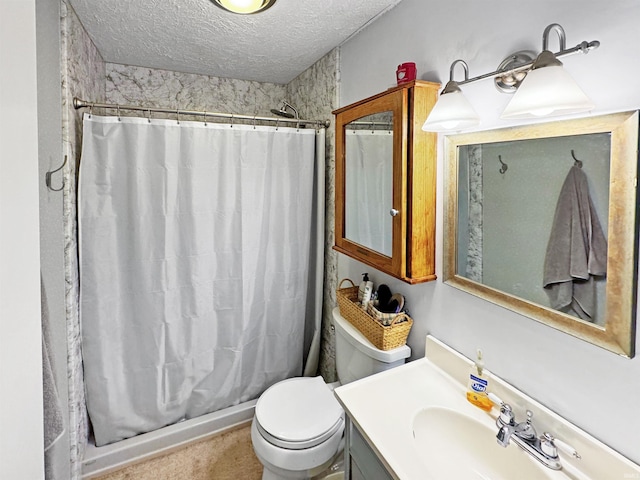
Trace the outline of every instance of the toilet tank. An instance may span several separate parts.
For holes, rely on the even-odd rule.
[[[410,348],[406,345],[390,350],[383,351],[377,348],[359,331],[340,314],[338,307],[332,311],[334,321],[336,337],[336,368],[339,381],[342,385],[359,379],[404,364],[411,352]]]

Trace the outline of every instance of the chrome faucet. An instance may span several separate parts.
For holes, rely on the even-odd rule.
[[[517,423],[511,407],[507,404],[498,399],[495,395],[490,394],[490,398],[496,403],[500,405],[500,414],[496,421],[499,430],[496,436],[497,442],[501,446],[506,448],[509,444],[511,440],[521,448],[549,468],[559,471],[562,467],[558,454],[558,450],[560,449],[578,459],[581,458],[577,451],[567,444],[553,437],[550,433],[546,432],[538,438],[535,428],[532,424],[533,413],[527,409],[527,420],[524,422]]]

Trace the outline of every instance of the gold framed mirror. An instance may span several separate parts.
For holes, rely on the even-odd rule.
[[[446,136],[444,282],[450,285],[626,357],[633,357],[635,342],[637,251],[636,195],[638,162],[638,111]]]

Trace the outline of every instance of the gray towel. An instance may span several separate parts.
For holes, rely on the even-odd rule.
[[[43,373],[43,398],[44,432],[45,472],[45,479],[50,480],[54,478],[52,463],[49,453],[50,449],[57,440],[61,437],[64,432],[64,420],[55,380],[53,359],[50,354],[51,350],[49,326],[49,316],[48,307],[44,285],[41,278],[41,305],[42,327],[42,351]]]
[[[595,289],[594,276],[606,276],[607,254],[607,243],[589,193],[587,177],[581,168],[573,165],[562,187],[556,208],[553,224],[546,253],[544,268],[543,285],[550,299],[552,308],[560,310],[570,307],[583,319],[591,321],[595,311]]]

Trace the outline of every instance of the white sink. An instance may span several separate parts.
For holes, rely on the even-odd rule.
[[[413,434],[418,450],[423,452],[424,466],[433,478],[440,479],[464,478],[466,480],[514,480],[557,478],[558,472],[549,469],[514,444],[504,448],[497,444],[496,439],[497,427],[493,428],[471,417],[448,408],[433,406],[419,411],[413,418]]]
[[[492,373],[490,386],[495,394],[513,406],[518,421],[524,420],[527,409],[535,413],[533,422],[539,433],[549,431],[577,449],[583,458],[577,459],[560,451],[561,470],[555,472],[513,443],[504,448],[496,443],[498,409],[484,412],[467,401],[466,396],[468,373],[474,363],[432,337],[427,337],[427,357],[336,388],[335,394],[354,425],[360,432],[393,480],[588,480],[640,478],[640,467],[622,456]]]

